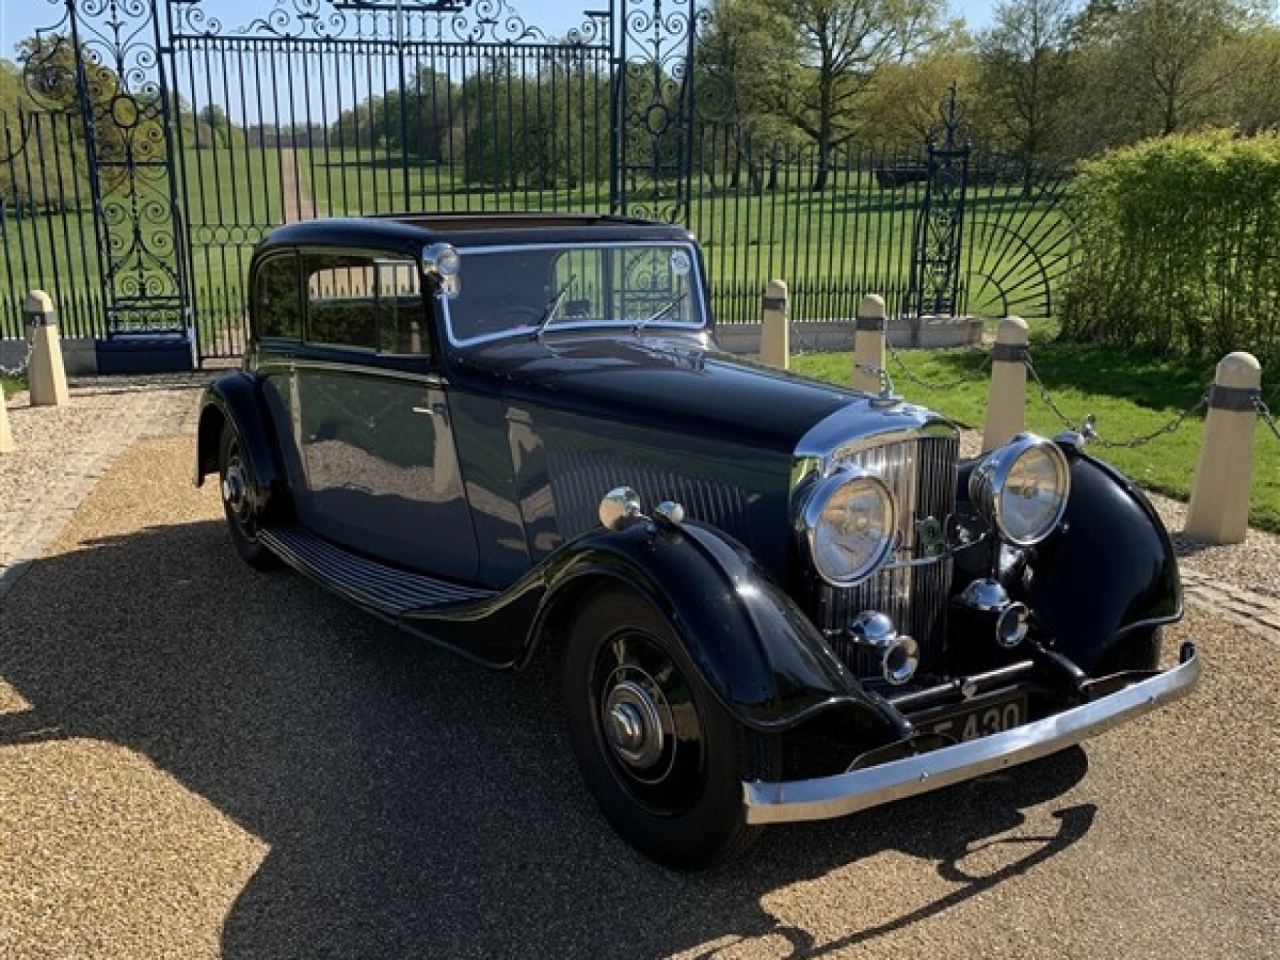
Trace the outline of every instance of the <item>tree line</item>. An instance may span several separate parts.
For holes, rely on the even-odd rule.
[[[966,134],[977,147],[1017,157],[1028,169],[1069,164],[1148,137],[1223,127],[1247,134],[1280,127],[1280,32],[1270,0],[1001,0],[994,5],[990,25],[974,32],[951,15],[946,0],[709,0],[699,10],[695,66],[676,77],[659,66],[628,65],[628,96],[642,109],[623,133],[642,142],[642,151],[673,154],[681,148],[677,129],[650,129],[652,118],[695,103],[698,116],[748,152],[748,144],[810,149],[817,160],[812,188],[824,189],[835,152],[850,145],[918,148],[939,125],[939,104],[952,87],[965,108]],[[299,145],[380,154],[424,166],[447,165],[473,183],[554,188],[610,176],[610,105],[618,90],[598,52],[567,42],[530,52],[517,45],[492,52],[472,75],[460,81],[430,67],[411,65],[400,86],[367,96],[335,117],[286,126],[236,124],[219,103],[194,108],[175,96],[167,114],[187,147]],[[0,116],[43,107],[78,111],[73,49],[65,37],[23,40],[16,65],[0,61]],[[99,157],[164,139],[138,136],[138,124],[160,122],[159,106],[134,93],[140,117],[96,124]],[[120,82],[107,67],[85,60],[87,87],[97,112],[108,118]],[[62,163],[75,166],[78,153],[68,150]]]
[[[850,142],[911,146],[921,144],[939,122],[938,105],[953,83],[966,110],[969,137],[981,148],[1010,153],[1031,165],[1070,163],[1144,138],[1225,126],[1247,134],[1280,126],[1280,33],[1267,0],[1002,0],[994,5],[990,25],[975,32],[949,17],[945,0],[712,0],[698,47],[699,97],[727,120],[758,137],[811,144],[822,157]]]

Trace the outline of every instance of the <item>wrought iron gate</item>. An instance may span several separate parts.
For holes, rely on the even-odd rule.
[[[895,312],[1049,313],[1054,284],[1070,262],[1070,230],[1058,207],[1065,181],[1020,179],[1002,159],[968,147],[953,96],[931,144],[906,154],[848,145],[821,157],[828,185],[819,193],[807,188],[815,151],[789,144],[756,144],[711,83],[695,92],[697,32],[708,10],[696,0],[609,0],[570,19],[558,37],[526,21],[508,0],[278,0],[249,23],[223,23],[217,0],[48,0],[61,19],[36,37],[22,58],[26,85],[39,109],[0,121],[0,341],[20,337],[20,291],[39,285],[55,293],[65,332],[114,344],[175,342],[199,361],[240,356],[245,337],[245,268],[254,245],[280,222],[326,214],[524,210],[600,211],[684,222],[705,239],[718,318],[727,323],[757,320],[760,290],[773,275],[790,281],[795,319],[848,318],[863,292],[884,292]]]
[[[245,266],[254,244],[279,223],[324,214],[371,214],[410,210],[591,209],[683,220],[689,196],[694,0],[611,0],[556,38],[526,21],[506,0],[279,0],[261,17],[246,24],[225,24],[216,16],[217,0],[63,0],[65,16],[42,34],[44,47],[26,61],[28,79],[74,60],[74,89],[60,91],[84,116],[83,150],[95,230],[96,268],[108,319],[106,338],[187,336],[202,359],[239,356],[244,343]]]

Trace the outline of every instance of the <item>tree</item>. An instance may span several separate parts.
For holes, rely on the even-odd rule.
[[[1095,7],[1094,16],[1100,37],[1109,48],[1112,77],[1136,111],[1139,133],[1165,135],[1197,125],[1207,108],[1225,91],[1239,65],[1215,61],[1214,53],[1249,21],[1252,9],[1234,0],[1116,0],[1108,8]]]
[[[609,80],[595,71],[581,47],[567,42],[545,53],[535,70],[528,71],[522,58],[495,54],[489,58],[483,71],[469,78],[463,85],[461,100],[462,143],[465,175],[470,183],[488,183],[513,190],[522,185],[538,189],[575,188],[585,180],[606,176],[609,151],[608,126],[604,115],[609,99]]]
[[[72,143],[83,136],[83,123],[77,112],[47,109],[29,93],[18,65],[0,59],[0,208],[29,209],[60,207],[73,202],[77,193],[86,194],[84,152],[73,148]]]
[[[1231,75],[1233,81],[1215,106],[1216,111],[1209,121],[1215,125],[1233,126],[1246,135],[1252,135],[1268,130],[1280,130],[1280,28],[1265,24],[1221,45],[1211,57],[1208,69]]]
[[[982,94],[995,108],[992,113],[1028,171],[1061,150],[1062,108],[1077,86],[1071,50],[1076,24],[1073,14],[1074,0],[1005,0],[995,6],[993,25],[978,36]]]
[[[211,146],[216,143],[220,147],[227,148],[238,142],[243,142],[243,132],[234,126],[222,105],[211,103],[200,110],[196,126],[197,146]]]
[[[781,20],[789,24],[796,55],[792,62],[781,66],[779,81],[770,86],[768,94],[777,113],[785,117],[813,140],[817,148],[818,166],[813,185],[815,191],[825,188],[833,149],[850,138],[854,129],[852,109],[857,96],[886,64],[907,62],[927,49],[938,39],[943,0],[778,0],[773,4]]]
[[[975,54],[963,49],[934,52],[908,63],[888,64],[881,68],[858,97],[855,106],[855,136],[859,142],[902,150],[921,149],[940,124],[942,107],[954,83],[959,103],[967,106],[980,104],[978,66]],[[972,129],[977,125],[976,111],[970,110],[966,116]],[[986,142],[985,132],[974,129],[975,142]]]

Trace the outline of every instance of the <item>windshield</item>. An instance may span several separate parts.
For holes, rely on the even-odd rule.
[[[462,249],[457,294],[445,299],[451,341],[460,345],[515,334],[535,335],[560,328],[609,325],[642,328],[648,325],[696,328],[704,326],[696,256],[688,244],[643,244],[530,246]]]

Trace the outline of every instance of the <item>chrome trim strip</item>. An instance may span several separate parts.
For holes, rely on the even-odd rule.
[[[288,370],[327,373],[338,373],[378,377],[421,384],[426,387],[444,388],[448,382],[437,372],[417,372],[373,365],[310,358],[304,355],[291,357],[288,365],[279,365]]]
[[[751,824],[793,822],[833,818],[938,789],[1047,756],[1143,714],[1186,694],[1201,676],[1201,662],[1192,647],[1180,665],[1100,699],[1005,732],[864,769],[816,779],[784,782],[743,782],[746,821]]]

